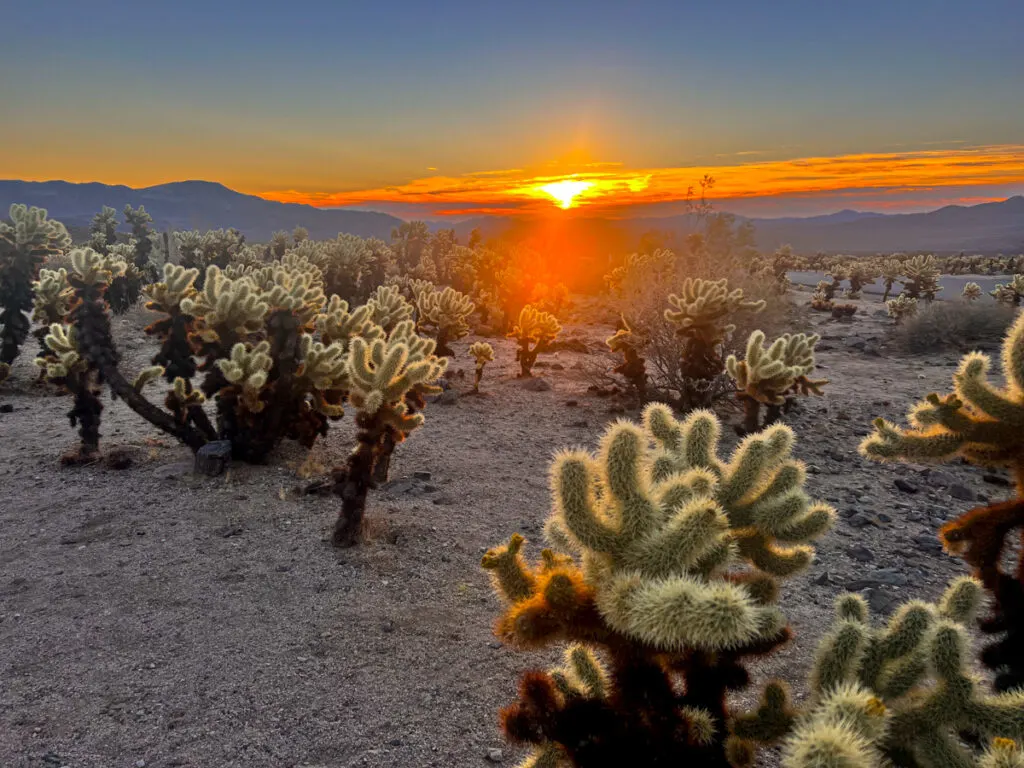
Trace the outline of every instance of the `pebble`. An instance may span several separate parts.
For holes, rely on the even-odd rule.
[[[489,748],[486,753],[486,759],[491,762],[496,763],[502,762],[504,758],[503,751],[497,748]]]
[[[960,484],[953,484],[948,489],[949,495],[956,499],[969,501],[973,501],[977,500],[977,496],[976,492],[964,485]]]
[[[897,478],[894,482],[895,487],[899,490],[906,493],[918,493],[918,487],[913,483],[902,478]]]
[[[930,553],[938,553],[942,551],[942,545],[934,534],[927,533],[925,534],[920,534],[913,539],[918,549]]]
[[[860,562],[869,562],[874,560],[874,553],[866,547],[862,546],[855,546],[846,549],[846,551],[849,556]]]

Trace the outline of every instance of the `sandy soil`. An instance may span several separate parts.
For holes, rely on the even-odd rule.
[[[389,485],[370,499],[371,539],[357,549],[337,553],[326,544],[336,502],[298,494],[300,465],[339,463],[352,443],[346,418],[310,456],[287,446],[269,467],[236,466],[217,479],[191,475],[191,453],[146,426],[120,403],[109,403],[103,415],[104,448],[123,447],[135,458],[131,468],[60,468],[57,457],[76,440],[64,417],[69,401],[35,386],[27,349],[0,400],[15,408],[0,417],[0,766],[102,768],[193,766],[476,766],[518,757],[497,732],[497,710],[512,700],[519,673],[554,658],[507,651],[490,633],[499,606],[479,565],[481,552],[519,530],[536,544],[548,509],[547,468],[553,450],[570,444],[592,446],[613,414],[610,401],[589,394],[582,366],[600,353],[608,327],[569,325],[565,336],[584,341],[592,350],[542,356],[550,391],[530,391],[516,380],[511,341],[492,339],[499,357],[486,371],[483,396],[467,396],[472,368],[463,339],[452,367],[466,369],[455,403],[429,405],[426,425],[398,450]],[[933,598],[963,565],[938,551],[936,527],[973,505],[967,498],[1004,497],[1009,491],[961,465],[930,472],[868,463],[856,455],[857,444],[877,414],[899,419],[917,395],[947,385],[956,356],[908,360],[887,348],[888,323],[867,300],[853,323],[836,323],[816,315],[822,373],[832,379],[826,394],[787,418],[798,432],[797,454],[810,464],[809,490],[835,504],[842,516],[809,571],[785,587],[785,606],[798,635],[795,644],[767,661],[756,677],[802,678],[816,639],[827,625],[834,597],[846,588],[862,590],[881,612],[911,596]],[[151,351],[135,330],[144,320],[134,313],[116,321],[129,369],[138,369]]]

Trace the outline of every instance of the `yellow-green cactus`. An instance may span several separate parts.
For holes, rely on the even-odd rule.
[[[34,360],[36,364],[45,370],[48,379],[63,379],[71,373],[82,373],[89,367],[82,357],[76,339],[77,332],[73,326],[66,326],[59,323],[54,323],[49,327],[49,331],[45,338],[45,342],[49,355]]]
[[[989,695],[969,671],[968,624],[981,604],[981,584],[965,577],[952,583],[941,601],[935,605],[913,600],[903,605],[883,628],[871,627],[863,600],[854,594],[841,597],[837,603],[837,619],[831,632],[822,640],[812,675],[812,699],[786,743],[782,759],[785,768],[827,768],[833,766],[876,768],[889,765],[929,768],[971,767],[1017,757],[1007,741],[1017,742],[1024,737],[1024,690]],[[972,740],[991,747],[985,754],[968,746]]]
[[[942,288],[938,282],[941,273],[938,268],[938,263],[933,255],[917,255],[903,263],[902,273],[906,278],[903,282],[903,291],[910,299],[923,299],[931,302]]]
[[[625,317],[621,317],[623,327],[617,330],[615,334],[607,339],[605,343],[611,351],[623,355],[623,362],[616,366],[612,371],[623,376],[635,391],[642,403],[646,398],[647,384],[646,361],[639,353],[644,344],[642,337],[635,333]]]
[[[970,281],[964,285],[962,292],[962,297],[964,300],[973,302],[982,296],[983,292],[980,286],[976,282]]]
[[[238,388],[238,394],[250,412],[259,413],[266,405],[261,398],[261,394],[268,381],[268,375],[273,365],[273,359],[270,355],[270,344],[265,340],[254,346],[243,343],[237,343],[233,346],[230,358],[217,360],[216,364],[228,382]]]
[[[56,270],[41,269],[39,273],[39,279],[33,283],[34,299],[33,320],[47,326],[61,321],[68,313],[73,295],[73,291],[67,281],[67,271],[63,268]]]
[[[421,328],[432,330],[435,335],[437,347],[436,354],[443,356],[450,356],[454,354],[447,343],[467,336],[470,330],[468,320],[475,307],[470,297],[450,287],[443,290],[424,291],[417,296],[418,322]]]
[[[861,452],[869,458],[886,461],[946,461],[959,456],[976,465],[1024,467],[1024,315],[1009,330],[1002,347],[1002,371],[1007,383],[1000,386],[987,381],[991,360],[984,353],[974,352],[963,357],[958,371],[953,376],[954,391],[946,395],[930,394],[909,411],[910,428],[903,429],[881,418],[875,420],[875,433],[862,441]]]
[[[997,284],[994,289],[990,293],[999,303],[1016,307],[1021,305],[1021,301],[1024,296],[1024,275],[1016,273],[1008,284]]]
[[[494,360],[494,349],[488,342],[475,342],[468,348],[468,354],[475,359],[475,377],[473,391],[478,392],[484,369],[486,364]]]
[[[393,285],[379,286],[366,304],[371,308],[371,321],[389,333],[400,323],[411,319],[414,313],[414,306],[404,299],[397,286]]]
[[[775,340],[766,350],[764,346],[765,334],[757,329],[748,339],[745,356],[742,361],[732,354],[726,361],[726,370],[736,383],[739,397],[744,401],[746,414],[743,431],[749,433],[759,428],[759,414],[761,404],[768,406],[767,423],[772,423],[780,417],[783,406],[796,394],[822,394],[821,388],[828,380],[815,380],[808,378],[816,366],[814,348],[819,339],[818,335],[786,334]]]
[[[679,294],[670,294],[667,299],[672,308],[665,310],[664,317],[677,327],[678,333],[684,337],[697,339],[707,345],[720,345],[736,326],[726,321],[739,311],[760,312],[766,307],[763,300],[752,301],[745,299],[742,289],[737,288],[730,291],[726,279],[714,281],[697,278],[685,278]]]
[[[901,293],[896,299],[891,299],[886,302],[888,315],[893,318],[897,324],[901,324],[907,319],[916,315],[918,310],[918,300],[909,296],[905,293]]]
[[[179,265],[168,263],[163,266],[163,281],[150,284],[143,287],[143,295],[149,300],[145,307],[150,310],[170,314],[177,309],[183,299],[192,297],[196,292],[194,285],[199,273],[198,269],[187,269]]]
[[[221,333],[229,333],[233,336],[243,335],[256,332],[263,328],[264,319],[270,308],[261,291],[247,278],[229,279],[217,266],[211,265],[207,270],[202,291],[181,299],[180,307],[183,312],[195,318],[202,336],[206,341],[215,341]]]
[[[516,340],[517,344],[516,360],[520,363],[520,377],[530,377],[537,355],[549,344],[554,341],[562,327],[554,315],[539,310],[528,304],[522,308],[515,324],[506,337]]]

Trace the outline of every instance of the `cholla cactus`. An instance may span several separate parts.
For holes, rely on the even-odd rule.
[[[530,305],[526,305],[520,312],[516,323],[507,337],[516,340],[518,347],[515,359],[520,363],[520,378],[529,378],[532,374],[532,368],[539,353],[556,338],[561,329],[561,325],[553,315],[538,310]]]
[[[816,365],[814,348],[820,337],[816,335],[786,334],[775,340],[766,350],[764,333],[758,329],[749,336],[743,361],[731,354],[726,361],[726,370],[736,383],[738,396],[745,404],[745,419],[741,430],[745,435],[762,427],[759,420],[761,404],[767,406],[765,425],[771,424],[779,419],[784,408],[797,395],[822,394],[821,389],[828,381],[809,379]]]
[[[930,394],[909,412],[910,428],[902,429],[882,419],[875,420],[875,433],[864,440],[860,451],[869,458],[882,461],[942,462],[960,458],[980,467],[1007,466],[1015,473],[1017,495],[1009,501],[975,509],[943,527],[940,534],[948,549],[963,556],[995,598],[995,612],[982,625],[983,631],[1003,635],[987,647],[981,660],[996,673],[996,687],[1003,690],[1024,685],[1024,558],[1019,560],[1015,575],[1002,572],[1001,558],[1007,536],[1015,529],[1024,529],[1024,331],[1024,317],[1020,317],[1009,331],[1002,349],[1002,372],[1007,384],[998,386],[988,382],[989,357],[976,351],[964,357],[954,379],[954,392],[946,395]]]
[[[909,297],[906,293],[902,293],[895,299],[891,299],[886,303],[888,315],[894,319],[897,325],[901,324],[906,320],[916,315],[918,310],[918,299]]]
[[[903,266],[903,275],[907,278],[903,282],[903,293],[912,299],[923,299],[930,302],[935,299],[937,293],[942,290],[938,283],[940,274],[935,257],[931,255],[924,256],[918,255],[905,262]]]
[[[962,299],[968,302],[974,302],[984,294],[981,288],[976,282],[970,281],[965,284],[962,293]]]
[[[349,546],[357,542],[361,531],[368,490],[372,486],[375,464],[423,422],[423,396],[442,391],[434,384],[444,371],[448,361],[434,355],[434,341],[417,337],[412,320],[407,320],[397,325],[388,337],[368,342],[359,336],[352,339],[346,370],[350,402],[357,410],[358,444],[345,465],[336,469],[334,475],[334,493],[341,497],[343,505],[332,538],[335,546]]]
[[[711,391],[705,384],[719,377],[724,370],[721,346],[736,327],[728,321],[738,312],[758,313],[764,309],[766,302],[746,300],[741,289],[729,290],[727,280],[714,281],[686,278],[679,294],[670,294],[667,299],[672,308],[665,310],[664,318],[677,327],[677,334],[685,340],[681,372],[682,378],[696,382],[691,392],[681,393],[685,406],[708,405],[707,398],[700,393]]]
[[[103,206],[100,212],[93,217],[90,227],[90,238],[87,245],[102,255],[108,255],[110,247],[117,243],[117,236],[118,222],[116,209],[108,206]]]
[[[847,278],[850,283],[850,287],[847,293],[847,297],[851,299],[859,299],[865,286],[873,282],[880,274],[878,270],[872,263],[858,260],[851,264],[846,274]]]
[[[642,426],[620,421],[609,428],[596,455],[581,451],[560,452],[551,468],[554,508],[546,528],[547,538],[564,554],[543,550],[540,564],[531,567],[521,555],[523,537],[515,535],[507,545],[489,551],[482,560],[507,608],[495,627],[499,637],[516,648],[531,649],[562,642],[570,643],[568,668],[524,676],[519,701],[502,712],[508,738],[534,745],[533,765],[724,765],[728,719],[727,692],[746,686],[745,658],[770,652],[788,637],[785,619],[775,600],[778,580],[805,568],[812,558],[811,542],[830,527],[834,513],[827,505],[811,501],[803,490],[804,468],[790,457],[793,433],[781,424],[744,440],[728,463],[717,458],[720,425],[712,413],[699,410],[680,423],[666,406],[654,403],[645,409]],[[602,650],[609,669],[596,662],[592,650]]]
[[[997,284],[994,289],[990,293],[999,303],[1015,307],[1019,307],[1024,296],[1024,275],[1020,274],[1015,274],[1010,282],[1006,284]]]
[[[145,276],[149,279],[153,279],[155,270],[151,260],[153,248],[153,231],[150,226],[153,220],[142,205],[133,210],[130,205],[126,205],[123,211],[126,223],[131,226],[134,249],[132,261],[140,276]]]
[[[33,282],[37,279],[41,266],[48,258],[61,255],[71,245],[71,239],[62,223],[47,218],[46,210],[14,203],[9,210],[10,224],[0,221],[0,363],[8,365],[14,361],[31,328],[31,324],[26,314],[32,310],[34,301]]]
[[[813,311],[824,311],[831,312],[834,306],[834,302],[828,295],[830,288],[830,284],[826,281],[819,281],[811,297],[810,306]]]
[[[831,632],[822,640],[812,675],[812,700],[785,744],[782,763],[785,768],[825,768],[832,765],[853,768],[934,768],[982,766],[1023,760],[1016,745],[1024,736],[1024,691],[996,694],[984,693],[969,669],[967,624],[982,600],[980,585],[969,578],[953,582],[937,606],[914,600],[903,605],[884,628],[873,628],[869,623],[867,606],[859,596],[847,594],[838,600],[836,622]],[[760,715],[740,720],[734,727],[737,732],[770,732],[788,720],[784,699],[775,692],[775,705],[763,706]]]
[[[418,323],[421,328],[434,331],[436,343],[436,354],[443,356],[452,356],[455,352],[448,346],[448,342],[465,337],[469,332],[468,318],[476,308],[470,297],[450,287],[440,291],[436,290],[421,293],[417,299]]]
[[[486,364],[494,360],[494,349],[488,342],[475,342],[468,348],[468,354],[475,359],[475,375],[473,389],[473,393],[478,393],[484,369]]]
[[[676,269],[676,255],[669,249],[657,249],[649,253],[635,253],[627,255],[623,264],[617,267],[604,277],[605,282],[610,291],[619,299],[627,299],[638,291],[641,285],[653,281],[667,283],[671,281]]]
[[[880,273],[884,283],[884,290],[882,301],[884,304],[888,301],[893,287],[903,274],[903,254],[895,254],[890,258],[884,259],[880,266]]]
[[[371,309],[371,321],[389,333],[399,324],[412,318],[415,310],[414,306],[404,299],[396,285],[385,285],[377,288],[370,298],[367,304]]]
[[[612,352],[618,353],[623,356],[623,361],[612,371],[623,376],[636,393],[642,403],[646,398],[647,384],[646,361],[639,353],[641,342],[623,316],[621,320],[623,326],[612,336],[606,339],[606,344]]]

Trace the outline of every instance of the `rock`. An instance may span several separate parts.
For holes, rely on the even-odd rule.
[[[872,551],[866,547],[858,545],[846,549],[847,554],[854,559],[860,562],[869,562],[875,559]]]
[[[812,583],[819,586],[824,586],[831,585],[832,581],[830,573],[827,570],[820,575],[812,580]]]
[[[189,474],[193,471],[194,462],[188,461],[183,462],[179,462],[163,465],[154,470],[154,475],[159,479],[169,480],[176,479]]]
[[[968,501],[977,501],[977,496],[976,492],[964,485],[960,484],[953,484],[948,489],[949,495],[956,499]]]
[[[878,517],[861,512],[858,512],[850,516],[848,521],[851,526],[858,529],[871,525],[878,527],[883,527],[882,522]]]
[[[886,568],[884,569],[879,569],[872,573],[861,578],[848,581],[845,585],[846,589],[853,591],[859,591],[863,589],[880,585],[899,586],[905,586],[909,581],[907,576],[898,569],[892,568]]]
[[[881,354],[877,347],[873,345],[867,345],[862,349],[862,353],[866,356],[880,358]]]
[[[942,550],[942,546],[937,537],[933,534],[919,534],[912,539],[919,550],[930,553],[940,553]]]
[[[133,465],[134,460],[130,450],[119,447],[110,450],[106,455],[104,460],[107,467],[113,470],[123,470],[129,468]]]
[[[834,461],[841,463],[846,461],[846,456],[840,452],[835,450],[831,450],[827,453],[828,457]]]
[[[987,473],[982,476],[983,481],[990,484],[999,486],[1008,487],[1011,485],[1010,480],[1004,476],[993,473]]]
[[[435,497],[432,501],[433,505],[446,506],[451,505],[455,503],[455,500],[451,497],[447,495],[442,495]]]
[[[449,389],[441,394],[436,398],[435,402],[441,405],[448,406],[454,405],[458,402],[459,396],[459,392],[453,389]]]
[[[565,369],[563,364],[557,363],[553,363],[550,365],[550,369],[554,371],[561,371]]]
[[[523,389],[537,392],[548,391],[552,389],[551,384],[546,380],[542,378],[528,378],[523,385]]]
[[[6,414],[14,412],[14,407],[11,403],[7,403],[0,406],[0,413]]]
[[[897,478],[894,482],[895,487],[899,490],[906,493],[918,493],[918,487],[913,483],[902,478]]]
[[[929,484],[937,487],[946,488],[952,486],[956,481],[954,477],[948,473],[940,470],[933,469],[924,471],[924,475],[927,479]]]
[[[503,761],[504,756],[502,750],[497,748],[489,748],[485,755],[487,760],[493,763],[499,763]]]
[[[209,442],[200,448],[195,457],[194,466],[194,472],[211,476],[221,475],[229,464],[231,459],[232,448],[230,440],[220,440]]]
[[[589,427],[589,423],[584,420],[578,420],[580,421],[575,421],[568,424],[569,427],[578,428],[585,428]]]
[[[432,473],[429,471],[414,471],[413,476],[416,480],[425,481],[429,481],[432,477]]]
[[[578,406],[578,401],[576,400],[569,400],[564,403],[565,407],[573,408]]]
[[[889,613],[896,600],[895,596],[875,588],[872,588],[867,591],[866,596],[870,609],[877,613]]]

